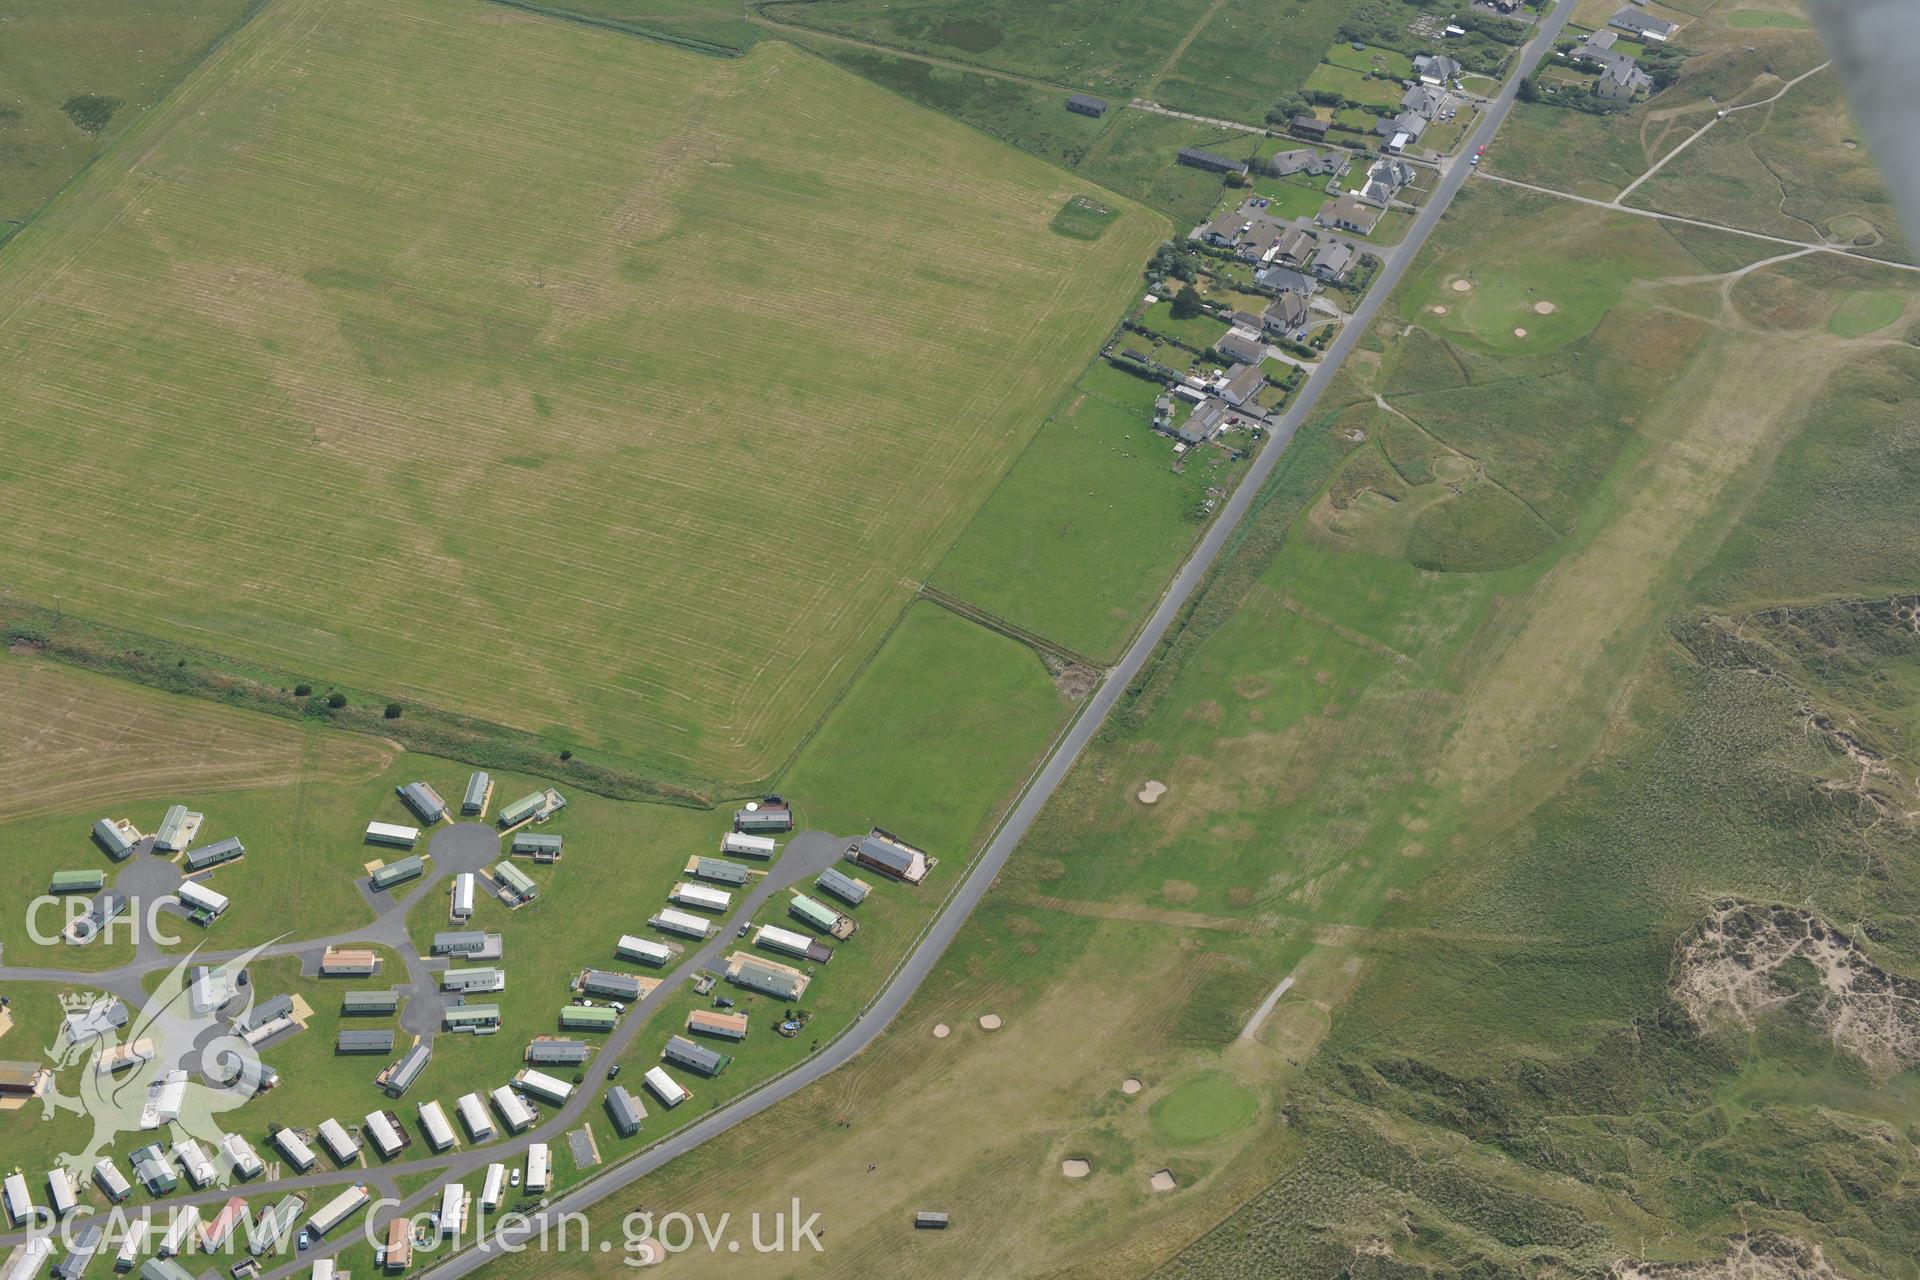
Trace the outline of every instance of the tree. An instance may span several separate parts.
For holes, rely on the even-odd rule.
[[[384,717],[389,720],[399,719],[402,714],[402,709],[401,704],[394,702],[389,702],[384,709]]]
[[[295,697],[304,698],[310,696],[312,692],[312,688],[310,684],[302,683],[296,685],[293,692]]]
[[[1202,295],[1190,283],[1182,288],[1170,304],[1171,317],[1177,320],[1189,319],[1202,314],[1204,309]]]
[[[334,709],[339,709],[347,706],[347,699],[345,694],[335,690],[327,696],[327,707]]]

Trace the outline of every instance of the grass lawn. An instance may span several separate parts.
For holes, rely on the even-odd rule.
[[[1398,50],[1370,46],[1357,51],[1349,42],[1335,42],[1322,57],[1323,63],[1359,72],[1368,72],[1393,80],[1403,80],[1412,77],[1412,59]]]
[[[1253,190],[1272,202],[1267,211],[1269,215],[1283,221],[1304,217],[1310,219],[1328,198],[1324,189],[1324,178],[1308,182],[1297,177],[1283,178],[1255,176],[1252,181]]]
[[[1170,299],[1161,299],[1145,309],[1138,321],[1156,334],[1181,342],[1198,351],[1204,351],[1228,332],[1231,326],[1212,315],[1204,313],[1177,319],[1172,315],[1172,303]]]
[[[247,18],[259,0],[153,0],[133,6],[118,0],[19,0],[7,7],[7,37],[0,45],[0,239],[4,239],[5,221],[25,218],[116,138],[200,59],[211,45]]]
[[[1307,78],[1304,88],[1309,91],[1335,93],[1352,102],[1366,106],[1380,108],[1383,113],[1389,108],[1396,107],[1405,91],[1404,86],[1396,79],[1380,78],[1346,67],[1322,63]]]
[[[934,573],[934,585],[1067,647],[1102,660],[1111,659],[1153,603],[1179,559],[1205,526],[1194,515],[1209,486],[1230,483],[1234,470],[1210,450],[1195,454],[1182,475],[1173,472],[1170,444],[1151,430],[1152,407],[1161,387],[1100,363],[1090,368],[1062,407],[1052,416]]]
[[[0,271],[17,303],[0,318],[0,362],[14,405],[2,493],[14,515],[0,541],[16,590],[85,617],[137,620],[150,633],[410,698],[700,776],[758,779],[785,758],[984,497],[1129,294],[1161,221],[1131,207],[1096,241],[1055,235],[1048,224],[1084,183],[773,41],[741,60],[713,60],[622,35],[452,0],[292,0],[269,7],[9,249]],[[130,505],[114,523],[78,518],[97,492],[135,479],[171,501]],[[307,215],[290,237],[281,215],[295,195]],[[671,326],[657,323],[660,297],[679,298]]]

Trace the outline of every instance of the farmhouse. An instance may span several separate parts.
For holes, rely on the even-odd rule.
[[[673,953],[666,945],[630,935],[623,935],[616,944],[616,955],[620,958],[662,967],[671,960]]]
[[[185,849],[197,833],[204,820],[204,815],[187,810],[184,805],[174,804],[168,809],[154,837],[156,851],[174,854]]]
[[[371,976],[379,971],[381,960],[374,951],[367,949],[329,947],[322,957],[319,968],[321,976]]]
[[[391,1097],[398,1098],[406,1092],[430,1062],[431,1053],[428,1041],[421,1038],[409,1050],[376,1077],[376,1083]]]
[[[669,1037],[663,1050],[663,1058],[667,1061],[681,1066],[707,1077],[713,1077],[723,1073],[732,1061],[731,1057],[678,1035]]]
[[[538,888],[532,878],[508,861],[501,861],[492,870],[492,877],[500,889],[503,898],[510,907],[518,907],[534,900],[538,895]]]
[[[1066,110],[1094,118],[1104,116],[1108,106],[1106,100],[1083,93],[1075,93],[1066,98]]]
[[[343,1030],[337,1033],[336,1052],[340,1054],[385,1054],[392,1051],[395,1041],[395,1033],[388,1029],[371,1030]]]
[[[756,932],[754,940],[756,946],[778,951],[817,962],[824,962],[831,959],[832,951],[808,936],[772,925],[765,925]]]
[[[557,1078],[529,1068],[524,1068],[512,1078],[522,1092],[555,1105],[564,1104],[571,1095],[573,1086]]]
[[[93,825],[92,835],[97,844],[115,861],[122,861],[132,854],[143,836],[132,823],[124,819],[101,818]]]
[[[228,837],[212,844],[199,847],[186,853],[183,866],[188,874],[199,872],[243,857],[246,851],[242,842],[237,837]]]
[[[607,1094],[605,1104],[610,1119],[620,1137],[629,1137],[639,1130],[646,1114],[645,1109],[640,1100],[623,1086],[616,1085]]]
[[[1249,169],[1246,163],[1233,160],[1210,151],[1194,147],[1184,147],[1177,152],[1176,159],[1179,164],[1212,172],[1245,174]]]
[[[721,848],[722,853],[765,859],[771,858],[777,850],[777,842],[770,837],[734,832],[723,837]]]
[[[734,984],[785,1000],[796,999],[803,995],[810,982],[808,975],[792,967],[763,959],[745,952],[734,952],[728,958],[725,975]]]
[[[1660,43],[1666,43],[1678,28],[1676,23],[1646,13],[1630,5],[1616,12],[1608,21],[1608,25],[1640,39]]]
[[[593,1048],[584,1040],[551,1036],[537,1036],[528,1044],[524,1057],[526,1062],[531,1065],[577,1066],[586,1063],[592,1056]]]
[[[710,921],[668,907],[649,919],[649,924],[656,929],[704,940],[711,934],[713,925]]]
[[[674,885],[668,897],[675,905],[719,913],[727,911],[731,903],[731,894],[702,885],[686,882],[679,882]]]
[[[849,917],[805,894],[795,891],[789,905],[789,915],[836,938],[843,940],[851,936],[857,929],[857,924]]]
[[[750,869],[743,865],[712,857],[696,856],[690,860],[686,868],[687,874],[716,883],[738,886],[746,884],[751,874]]]
[[[737,833],[755,833],[773,831],[785,832],[793,830],[793,817],[790,805],[782,797],[769,795],[757,802],[750,803],[735,812],[734,823]]]
[[[544,834],[522,830],[513,836],[510,849],[511,854],[531,856],[536,862],[547,863],[557,862],[561,857],[563,846],[563,837],[557,834]]]
[[[644,993],[643,980],[635,976],[617,972],[588,969],[581,974],[577,984],[579,990],[591,995],[598,995],[625,1001],[637,1001]]]
[[[726,1013],[712,1010],[696,1009],[689,1013],[687,1027],[690,1032],[719,1037],[735,1041],[745,1040],[749,1030],[749,1019],[745,1013]]]
[[[815,881],[816,887],[838,898],[852,906],[859,906],[871,891],[871,886],[866,882],[850,876],[836,868],[827,868]]]
[[[418,828],[375,821],[368,824],[365,834],[365,843],[404,848],[412,848],[418,841],[420,832]]]
[[[462,806],[462,815],[479,815],[484,813],[492,793],[493,785],[489,775],[482,770],[471,773],[464,792]]]
[[[1381,213],[1349,193],[1323,203],[1315,218],[1317,224],[1364,235],[1369,234],[1377,226]]]
[[[448,811],[446,803],[429,784],[422,782],[413,782],[396,787],[396,791],[405,804],[427,825],[431,825],[446,817]]]
[[[437,1152],[446,1150],[454,1145],[456,1136],[441,1104],[436,1100],[431,1100],[418,1105],[417,1115],[430,1146]]]
[[[645,1085],[666,1107],[671,1108],[689,1099],[693,1095],[669,1076],[664,1069],[656,1066],[648,1069],[644,1076]]]
[[[443,1010],[442,1024],[444,1029],[451,1031],[484,1032],[499,1027],[502,1020],[499,1004],[460,1004],[447,1007]]]
[[[388,890],[400,884],[422,876],[425,868],[424,860],[415,854],[383,865],[373,872],[370,883],[372,888],[378,891]]]

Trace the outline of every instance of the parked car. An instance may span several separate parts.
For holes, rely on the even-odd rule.
[[[611,1080],[618,1078],[623,1068],[623,1064],[617,1063],[610,1068],[607,1078]]]
[[[726,996],[715,997],[713,1003],[716,1008],[729,1009],[734,1007],[734,1000]]]
[[[510,1171],[509,1180],[510,1187],[518,1188],[521,1184],[521,1171],[517,1169]]]
[[[297,1241],[297,1249],[303,1251],[309,1248],[311,1243],[310,1233],[308,1229],[303,1228],[299,1233]]]

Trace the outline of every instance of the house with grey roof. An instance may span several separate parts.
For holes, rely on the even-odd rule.
[[[1460,76],[1462,68],[1460,63],[1445,54],[1420,54],[1413,59],[1412,65],[1415,76],[1425,85],[1443,85],[1451,83]]]
[[[1238,408],[1251,402],[1265,384],[1264,376],[1256,365],[1237,364],[1221,383],[1217,393],[1219,397],[1231,406]]]
[[[1370,234],[1379,222],[1381,211],[1361,201],[1351,193],[1324,202],[1314,219],[1320,225],[1363,235]]]
[[[1074,93],[1066,99],[1066,109],[1072,112],[1095,118],[1103,116],[1109,106],[1106,101],[1095,96],[1083,93]]]
[[[1213,349],[1222,356],[1238,362],[1256,364],[1265,357],[1265,345],[1254,335],[1236,328],[1213,342]]]
[[[1195,445],[1207,442],[1216,437],[1224,427],[1229,408],[1225,401],[1210,396],[1197,405],[1178,431],[1178,437],[1184,444]]]
[[[1351,270],[1357,259],[1357,250],[1351,243],[1329,238],[1318,250],[1312,259],[1311,270],[1320,279],[1331,282],[1336,282],[1344,278]]]
[[[1176,158],[1178,163],[1212,172],[1245,174],[1248,170],[1247,164],[1201,148],[1185,147],[1178,150]]]
[[[1287,336],[1299,330],[1308,318],[1307,300],[1303,295],[1290,291],[1281,293],[1267,308],[1261,318],[1261,326],[1264,332],[1277,336]]]
[[[1608,25],[1637,38],[1662,43],[1667,42],[1678,29],[1676,23],[1647,13],[1630,5],[1616,12],[1609,20]]]

